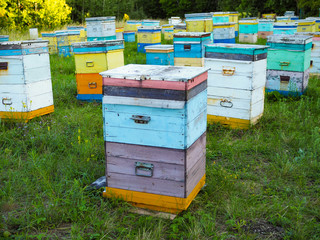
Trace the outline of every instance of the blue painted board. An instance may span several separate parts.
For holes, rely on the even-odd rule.
[[[216,43],[235,43],[235,38],[232,38],[228,39],[214,39],[213,42]]]
[[[201,44],[187,43],[189,44],[178,44],[174,43],[174,57],[183,58],[200,58],[204,57],[204,52],[205,52]]]
[[[100,37],[87,37],[87,41],[96,41],[111,40],[116,40],[116,35],[112,36]]]
[[[58,52],[60,56],[66,57],[70,57],[72,52],[71,47],[72,46],[58,46]]]
[[[0,56],[11,56],[26,55],[33,54],[48,53],[48,47],[37,47],[39,48],[34,48],[20,49],[4,50],[0,50]]]
[[[243,24],[239,24],[239,32],[242,33],[247,34],[251,34],[258,33],[258,24],[249,24],[247,25]]]
[[[186,102],[183,108],[177,109],[171,109],[150,107],[122,105],[118,104],[103,104],[104,130],[104,140],[107,141],[122,143],[135,144],[148,146],[172,148],[177,149],[185,149],[191,146],[206,130],[206,118],[207,96],[207,89]],[[133,115],[136,115],[149,117],[152,119],[146,124],[142,124],[136,123],[131,119]]]
[[[148,53],[147,51],[146,56],[146,63],[152,65],[174,65],[174,52],[166,53]]]
[[[103,95],[101,94],[78,94],[76,98],[78,99],[76,100],[86,101],[90,101],[88,102],[94,101],[101,102],[102,100]]]
[[[140,52],[146,53],[145,48],[145,46],[155,45],[162,44],[160,42],[158,43],[138,43],[137,46],[137,51]]]
[[[135,42],[135,32],[132,32],[128,33],[124,32],[123,34],[124,38],[124,41],[127,42]]]

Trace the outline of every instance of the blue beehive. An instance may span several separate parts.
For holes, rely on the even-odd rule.
[[[146,63],[152,65],[174,65],[174,50],[173,45],[153,45],[151,46],[147,46],[145,47],[146,53]]]
[[[133,31],[128,31],[123,33],[125,43],[126,42],[135,42],[135,32]]]
[[[0,42],[9,41],[9,36],[7,35],[0,35]]]
[[[295,23],[287,22],[278,22],[274,24],[273,34],[275,35],[282,34],[286,34],[291,35],[296,33],[297,31],[297,29],[298,23],[294,22]]]

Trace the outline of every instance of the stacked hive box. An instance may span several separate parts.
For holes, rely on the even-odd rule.
[[[276,14],[272,14],[274,13],[270,14],[262,14],[262,18],[265,19],[276,19]]]
[[[116,39],[119,40],[124,39],[123,32],[124,34],[124,32],[123,28],[116,28]]]
[[[305,19],[308,20],[314,20],[315,22],[315,32],[320,32],[320,17],[309,17]]]
[[[239,42],[255,43],[257,42],[258,28],[258,21],[254,20],[240,20],[239,23]]]
[[[296,35],[274,35],[268,37],[267,45],[269,45],[267,69],[267,79],[266,88],[267,92],[277,91],[284,95],[295,95],[295,96],[303,94],[308,84],[310,62],[312,43],[312,36]]]
[[[228,12],[213,12],[212,15],[213,23],[225,23],[229,22],[229,16]]]
[[[173,45],[153,45],[151,46],[147,46],[145,47],[146,53],[146,63],[152,65],[174,65],[174,50]]]
[[[170,17],[172,18],[168,19],[169,24],[176,25],[181,23],[183,21],[179,18],[181,17]]]
[[[145,54],[145,50],[144,47],[147,46],[152,45],[161,44],[161,27],[146,26],[142,26],[138,28],[137,39],[138,45],[137,43],[137,48],[138,52],[144,52]]]
[[[228,13],[229,17],[229,21],[230,23],[234,23],[235,25],[235,36],[237,37],[239,33],[239,13],[237,12],[230,12]]]
[[[102,194],[106,197],[119,197],[139,207],[168,212],[176,213],[186,210],[205,182],[206,134],[207,70],[203,68],[198,68],[167,66],[137,65],[128,65],[101,73],[103,77],[104,91],[103,103],[104,133],[106,160],[106,172],[107,184],[106,191]]]
[[[164,34],[164,38],[165,40],[169,40],[173,39],[174,27],[172,24],[164,24],[166,25],[162,25],[162,33]]]
[[[0,118],[20,119],[26,121],[35,117],[47,114],[54,111],[50,66],[48,50],[48,41],[34,40],[36,41],[27,41],[5,42],[0,43]]]
[[[212,34],[213,28],[212,13],[194,13],[190,14],[185,14],[186,30],[188,32],[210,32],[211,34],[211,40],[213,40],[213,36]]]
[[[52,32],[43,32],[41,33],[42,39],[43,40],[47,40],[49,42],[48,45],[49,52],[50,54],[54,54],[57,53],[57,42],[56,33]]]
[[[290,22],[290,17],[288,16],[277,16],[276,19],[277,22]]]
[[[204,55],[205,51],[204,44],[211,44],[210,33],[198,32],[182,32],[174,34],[174,66],[186,66],[203,67],[204,63]]]
[[[291,35],[296,33],[297,31],[297,23],[283,22],[276,22],[275,24],[274,22],[273,34],[276,35],[281,35],[286,34]]]
[[[71,54],[73,54],[73,50],[72,45],[74,43],[81,42],[82,36],[81,38],[80,31],[81,30],[68,30],[68,42],[69,40]]]
[[[123,33],[124,41],[127,42],[133,42],[137,41],[135,39],[135,31],[127,31]]]
[[[235,43],[235,23],[217,23],[213,24],[213,42],[216,43]]]
[[[124,58],[123,54],[124,44],[123,40],[110,40],[106,41],[96,41],[76,43],[72,44],[75,58],[76,71],[77,91],[78,92],[77,99],[85,101],[102,101],[102,78],[99,73],[106,70],[116,68],[124,65]]]
[[[310,72],[311,74],[315,74],[319,75],[320,73],[320,32],[315,32],[313,35],[312,42],[313,40],[313,45],[311,53],[311,65]]]
[[[316,30],[315,20],[299,20],[297,21],[298,25],[297,28],[297,32],[315,32]]]
[[[9,40],[9,36],[7,35],[0,35],[0,42],[10,41]]]
[[[80,31],[80,40],[77,42],[83,42],[87,40],[86,37],[87,39],[86,29],[82,26],[70,26],[66,28],[68,29],[66,30],[76,30]]]
[[[174,33],[182,32],[186,32],[186,24],[184,23],[179,23],[181,24],[174,25]]]
[[[69,40],[69,35],[67,30],[63,31],[57,31],[55,32],[57,41],[57,46],[58,52],[60,56],[67,57],[71,56],[72,51],[71,48]]]
[[[142,20],[142,26],[157,27],[161,26],[160,25],[160,21],[158,20]]]
[[[295,12],[296,11],[286,11],[284,14],[284,16],[294,16]]]
[[[87,30],[87,41],[112,40],[116,40],[116,36],[115,17],[113,16],[110,17],[104,17],[86,18]]]
[[[192,13],[190,14],[185,14],[185,16],[186,20],[190,20],[195,19],[195,20],[202,19],[206,19],[210,18],[211,20],[212,16],[212,13]]]
[[[264,96],[266,79],[267,53],[267,46],[236,44],[213,44],[211,45],[206,45],[206,50],[205,67],[211,68],[208,73],[208,102],[207,113],[208,123],[217,122],[235,128],[247,128],[251,125],[256,123],[263,113],[264,107]]]
[[[262,19],[258,20],[258,37],[261,38],[266,39],[268,35],[273,35],[273,28],[274,20],[272,19]]]
[[[137,32],[138,26],[139,28],[142,24],[142,22],[141,21],[129,20],[125,23],[124,30],[124,32]]]

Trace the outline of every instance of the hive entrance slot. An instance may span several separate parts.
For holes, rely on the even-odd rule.
[[[0,62],[0,70],[8,70],[8,62]]]
[[[283,83],[288,83],[290,80],[290,76],[280,76],[280,81]]]

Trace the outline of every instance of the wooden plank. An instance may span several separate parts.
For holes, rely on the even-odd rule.
[[[215,52],[206,52],[205,55],[206,58],[226,59],[235,60],[252,61],[257,61],[268,58],[267,57],[267,53],[253,55],[239,54],[218,53]]]
[[[27,121],[36,117],[48,114],[54,112],[54,106],[53,105],[46,107],[28,112],[14,112],[0,111],[0,120],[1,118],[6,119],[15,119],[24,121],[28,122]]]
[[[77,93],[80,94],[102,94],[102,76],[98,73],[84,73],[82,74],[78,73],[77,75],[76,73],[77,89]]]
[[[202,156],[206,154],[206,133],[203,133],[186,151],[186,173],[190,171],[190,170],[197,162]]]
[[[187,172],[186,177],[186,197],[190,195],[193,190],[197,185],[200,180],[205,173],[206,163],[206,156],[204,155],[202,155],[198,160],[196,164]]]

